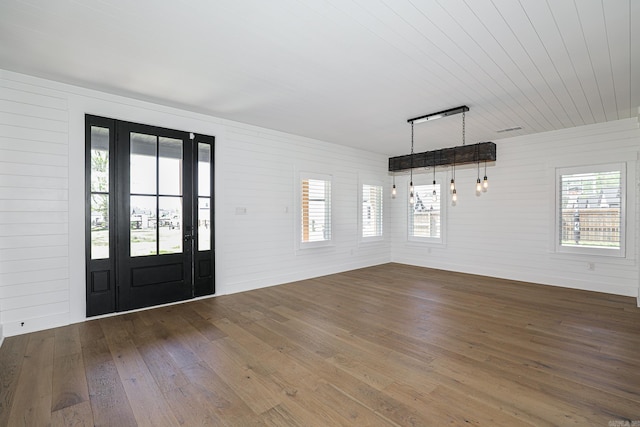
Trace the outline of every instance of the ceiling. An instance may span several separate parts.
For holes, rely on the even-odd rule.
[[[410,129],[407,119],[462,105],[471,109],[466,115],[466,143],[473,143],[637,116],[640,99],[640,0],[189,0],[1,0],[0,5],[0,68],[91,88],[393,156],[409,153]],[[461,115],[415,125],[415,152],[462,144]],[[509,132],[496,132],[513,126],[523,129]]]

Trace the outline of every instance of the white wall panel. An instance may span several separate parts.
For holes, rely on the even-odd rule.
[[[48,282],[65,279],[68,279],[69,271],[68,267],[66,265],[63,267],[52,269],[35,270],[26,272],[8,273],[2,274],[0,278],[2,281],[2,286],[8,286],[44,282]]]
[[[0,174],[0,187],[9,189],[11,188],[15,189],[17,188],[31,190],[42,190],[47,191],[50,189],[61,189],[66,191],[68,187],[68,180],[65,176],[64,178],[23,176]]]
[[[376,264],[389,261],[389,244],[383,244],[368,251],[358,250],[358,171],[362,170],[380,177],[385,177],[386,158],[382,156],[292,136],[256,134],[235,128],[225,132],[227,144],[219,146],[218,159],[219,173],[226,178],[221,189],[225,206],[218,213],[218,223],[229,224],[218,228],[217,233],[222,241],[229,242],[218,253],[217,261],[228,267],[221,271],[221,293],[229,293]],[[295,233],[297,214],[295,204],[299,172],[312,172],[332,175],[333,222],[332,227],[333,247],[296,250]]]
[[[2,132],[2,136],[6,138],[10,138],[18,140],[22,143],[26,144],[30,141],[45,142],[56,144],[66,145],[67,141],[67,133],[63,132],[39,129],[40,128],[29,128],[21,126],[0,125],[0,132]]]
[[[436,268],[546,284],[572,287],[633,296],[638,296],[638,274],[636,230],[638,221],[637,202],[637,161],[640,148],[640,133],[637,118],[618,121],[580,127],[553,132],[505,139],[497,141],[497,163],[489,166],[487,172],[490,184],[488,192],[476,197],[474,188],[478,170],[474,167],[457,168],[456,179],[459,200],[457,206],[449,208],[447,221],[448,239],[446,247],[442,248],[407,243],[406,235],[406,176],[396,177],[400,195],[392,204],[392,259],[397,262]],[[627,161],[630,169],[627,196],[627,258],[568,255],[554,253],[552,243],[554,228],[554,187],[555,167],[603,163],[613,158]],[[595,270],[588,270],[589,263],[593,263]],[[481,178],[485,170],[481,167]]]
[[[10,335],[68,323],[69,270],[67,225],[68,217],[68,123],[67,98],[63,93],[12,81],[3,72],[0,77],[0,318],[4,334]],[[53,323],[49,316],[66,314]],[[35,283],[38,293],[32,292]]]
[[[46,292],[35,294],[4,298],[3,305],[5,313],[15,312],[17,317],[19,316],[18,311],[22,309],[29,310],[36,307],[51,306],[66,302],[68,305],[68,290],[64,289],[60,291]],[[53,312],[59,312],[56,308]]]
[[[30,141],[27,145],[21,140],[14,138],[0,137],[0,150],[6,150],[37,153],[43,153],[66,156],[68,155],[68,147],[64,144],[51,143],[42,141]]]
[[[61,166],[66,167],[68,158],[67,152],[63,155],[58,155],[46,153],[37,153],[26,151],[0,150],[0,154],[3,162],[34,165],[42,165]]]
[[[64,245],[52,246],[43,246],[32,248],[20,248],[0,249],[0,256],[1,262],[21,260],[33,260],[49,258],[54,258],[67,255],[68,249],[66,240]]]
[[[68,263],[68,258],[59,256],[50,258],[47,257],[38,259],[35,263],[33,259],[25,260],[16,260],[0,261],[0,274],[14,273],[35,271],[59,268],[65,268]]]
[[[24,297],[30,295],[34,295],[48,292],[67,291],[68,293],[69,283],[67,279],[63,279],[61,280],[50,280],[43,282],[33,282],[22,284],[3,286],[2,291],[3,298],[7,298]]]
[[[68,240],[68,224],[65,222],[64,224],[60,223],[48,223],[42,222],[40,223],[33,223],[28,226],[30,227],[16,227],[11,224],[0,224],[0,236],[21,236],[44,235],[65,235]]]
[[[14,224],[33,224],[37,225],[48,224],[60,224],[61,227],[66,226],[68,219],[68,212],[4,212],[0,211],[0,226]],[[25,232],[27,234],[31,234],[29,229],[27,232],[28,227],[21,227]]]
[[[5,332],[5,336],[10,336],[25,332],[29,332],[33,330],[38,330],[47,329],[64,324],[68,322],[69,310],[68,291],[61,293],[54,293],[48,296],[47,300],[43,304],[17,308],[18,309],[3,309]],[[12,324],[18,324],[14,328]],[[52,300],[51,296],[56,297]],[[62,299],[59,301],[54,299]]]
[[[7,174],[21,176],[32,176],[45,177],[64,178],[67,176],[68,170],[67,166],[53,166],[38,164],[14,163],[0,161],[0,169],[3,174]]]

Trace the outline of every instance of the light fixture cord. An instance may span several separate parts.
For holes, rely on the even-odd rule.
[[[480,167],[479,149],[479,142],[476,146],[477,165],[478,171],[478,180],[480,177],[480,171],[479,173]]]
[[[415,123],[411,122],[411,157],[410,162],[411,170],[410,168],[411,184],[412,182],[413,162],[414,148],[414,124]]]
[[[411,167],[413,167],[413,163],[414,145],[414,125],[412,121],[411,126],[411,156],[412,154],[411,161]]]
[[[452,175],[454,182],[455,180],[455,176],[456,158],[456,150],[454,146],[453,151],[454,151],[453,160],[453,177]]]
[[[463,110],[462,115],[462,135],[463,147],[466,143],[465,138],[465,132],[466,134],[465,127],[465,113]]]
[[[436,167],[435,154],[434,152],[433,159],[433,180],[435,184],[436,176]]]

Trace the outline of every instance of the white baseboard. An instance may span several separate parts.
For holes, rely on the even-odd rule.
[[[3,327],[1,323],[0,326],[0,347],[1,347],[4,340],[3,329]]]

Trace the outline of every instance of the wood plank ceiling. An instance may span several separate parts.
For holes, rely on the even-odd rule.
[[[178,2],[167,0],[48,0],[3,0],[0,4],[0,68],[110,92],[390,155],[407,154],[410,132],[406,119],[461,105],[468,105],[466,143],[495,140],[501,137],[541,132],[637,116],[640,103],[640,1],[634,0],[338,0],[311,1],[205,0]],[[416,126],[416,152],[461,144],[461,119],[455,116]],[[523,129],[507,132],[498,131],[516,126]]]

